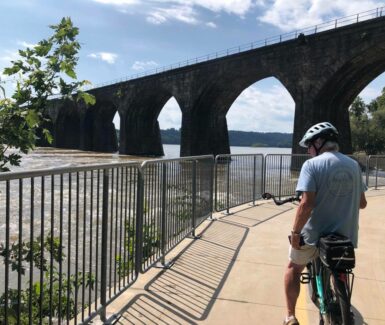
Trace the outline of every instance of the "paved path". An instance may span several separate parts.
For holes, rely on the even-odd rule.
[[[269,202],[259,202],[258,206],[252,207],[246,205],[233,210],[231,215],[216,214],[213,222],[206,221],[200,228],[203,237],[199,240],[186,239],[168,258],[177,257],[173,268],[166,270],[152,269],[140,276],[137,282],[109,307],[109,311],[121,314],[117,324],[203,324],[217,325],[281,324],[285,311],[283,288],[283,275],[287,259],[288,242],[287,235],[290,230],[296,207],[290,204],[278,207]],[[368,208],[361,211],[359,247],[356,251],[358,265],[355,269],[355,278],[352,302],[356,316],[356,324],[385,325],[385,190],[370,190],[368,194]],[[297,312],[301,325],[311,325],[318,324],[317,310],[308,298],[306,286],[302,286]]]

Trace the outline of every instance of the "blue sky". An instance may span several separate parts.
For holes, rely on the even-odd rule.
[[[79,40],[82,46],[77,72],[79,78],[89,80],[95,85],[121,78],[225,49],[314,25],[337,18],[354,14],[383,6],[385,2],[373,0],[189,0],[154,0],[150,1],[134,0],[1,0],[0,5],[0,70],[9,65],[10,60],[17,58],[17,50],[35,44],[52,33],[48,26],[56,23],[64,16],[69,16],[80,30]],[[289,94],[277,80],[270,78],[261,81],[246,89],[234,103],[227,116],[229,129],[267,132],[271,131],[292,132],[294,113],[294,103]],[[159,116],[160,128],[180,127],[181,113],[176,101],[172,98],[166,105]],[[378,96],[385,85],[385,74],[378,77],[360,94],[367,102]],[[8,96],[12,90],[12,81],[5,82]],[[0,74],[1,80],[8,79]]]

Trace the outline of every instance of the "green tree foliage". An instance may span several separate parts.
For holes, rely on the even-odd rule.
[[[58,320],[66,318],[73,319],[81,310],[81,306],[75,304],[75,294],[82,286],[94,288],[95,280],[93,273],[80,273],[68,275],[62,272],[61,274],[57,271],[57,266],[65,261],[65,255],[62,253],[64,248],[61,244],[59,238],[49,234],[44,238],[39,236],[34,240],[30,242],[12,243],[8,249],[5,247],[4,243],[0,243],[0,256],[5,260],[7,259],[12,271],[24,276],[27,267],[32,263],[34,269],[43,272],[43,282],[37,281],[31,284],[27,283],[26,288],[21,290],[9,288],[7,297],[4,292],[0,297],[0,324],[3,324],[5,317],[5,302],[7,298],[8,306],[7,311],[9,325],[19,324],[39,324],[42,318],[42,324],[49,324],[49,318]],[[51,268],[47,256],[51,256],[54,263]]]
[[[350,120],[352,139],[353,150],[356,152],[362,151],[369,155],[372,154],[377,154],[385,152],[385,88],[384,88],[381,95],[368,104],[365,104],[362,99],[358,96],[350,107]]]
[[[4,69],[3,74],[9,76],[15,76],[17,80],[15,91],[11,97],[7,97],[5,89],[0,86],[0,171],[6,171],[10,169],[6,165],[19,165],[21,157],[19,152],[26,153],[33,148],[37,138],[36,132],[45,120],[43,115],[49,96],[56,95],[72,98],[72,94],[77,93],[77,99],[82,100],[87,104],[94,104],[95,98],[91,95],[80,90],[89,81],[78,81],[75,71],[78,59],[77,55],[81,44],[75,39],[79,32],[78,28],[74,27],[70,18],[63,18],[58,25],[49,26],[54,32],[52,36],[39,42],[34,47],[19,51],[19,59],[11,62],[11,66]],[[48,142],[52,142],[52,137],[48,129],[43,129],[42,133]],[[16,148],[20,151],[9,153],[9,148]]]
[[[292,144],[292,134],[287,133],[269,132],[270,133],[255,132],[235,131],[229,130],[229,141],[231,146],[243,146],[266,147],[279,147],[290,148]],[[161,136],[163,144],[180,144],[181,135],[181,131],[172,128],[165,130],[161,130]]]

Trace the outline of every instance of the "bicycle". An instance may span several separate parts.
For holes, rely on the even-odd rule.
[[[327,262],[325,258],[317,257],[306,265],[307,272],[301,273],[301,283],[308,284],[310,298],[317,307],[319,311],[320,325],[354,325],[354,315],[351,311],[351,301],[354,279],[354,275],[352,271],[355,262],[354,257],[354,251],[353,246],[348,248],[353,250],[353,257],[343,257],[347,253],[343,249],[339,250],[342,257],[333,257],[338,262],[333,265]],[[264,193],[262,196],[263,199],[272,199],[276,205],[280,205],[291,202],[300,202],[300,193],[282,200],[278,200],[275,196],[269,193]],[[345,267],[342,263],[345,259],[349,267]],[[328,236],[322,237],[327,238]]]

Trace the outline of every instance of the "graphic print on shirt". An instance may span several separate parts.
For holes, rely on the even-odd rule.
[[[352,173],[349,169],[343,168],[337,168],[332,170],[331,170],[330,174],[328,178],[328,188],[332,195],[339,196],[346,196],[352,194],[353,190],[353,180],[354,178]]]

